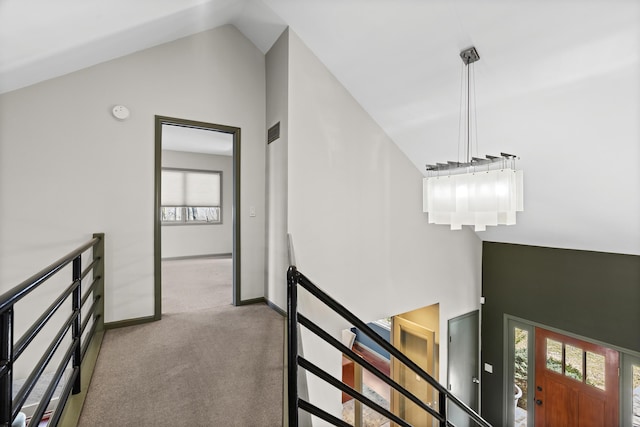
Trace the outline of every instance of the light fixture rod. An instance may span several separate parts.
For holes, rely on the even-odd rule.
[[[479,61],[480,57],[475,47],[472,46],[461,51],[460,56],[467,69],[467,132],[467,153],[466,162],[452,161],[446,163],[426,164],[426,171],[438,171],[459,169],[484,165],[492,164],[497,162],[516,158],[516,155],[501,152],[499,156],[486,155],[485,158],[471,157],[471,141],[470,90],[470,73],[469,64]]]
[[[470,68],[468,62],[466,66],[467,76],[467,152],[466,161],[469,162],[471,155],[470,156],[471,151],[470,128]]]
[[[472,46],[460,52],[460,56],[466,66],[467,78],[467,96],[466,100],[467,104],[467,141],[466,139],[467,146],[466,161],[470,163],[471,157],[471,135],[470,102],[470,70],[469,65],[479,60],[480,58],[478,53],[475,47]]]

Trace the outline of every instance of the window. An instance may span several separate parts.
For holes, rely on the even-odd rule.
[[[529,331],[518,327],[514,327],[514,344],[513,349],[514,359],[513,363],[514,387],[514,398],[515,402],[514,415],[514,426],[527,426],[527,414],[528,408],[527,404],[529,376]]]
[[[583,380],[583,357],[584,353],[581,348],[566,344],[565,351],[565,375],[576,380],[581,381]],[[599,372],[604,373],[604,357],[587,351],[588,355],[592,355],[595,357],[600,357],[603,363]],[[595,371],[589,363],[591,359],[587,356],[587,372],[592,373]],[[586,381],[591,385],[595,385],[594,383],[589,381],[590,377]],[[602,381],[602,388],[604,388],[604,381]]]
[[[546,342],[547,354],[546,361],[547,359],[547,369],[560,373],[562,373],[562,343],[551,339],[547,338]]]
[[[161,206],[161,220],[163,224],[213,224],[222,222],[221,213],[221,172],[163,168],[162,173]]]
[[[554,340],[550,338],[546,338],[546,369],[559,373],[599,389],[605,390],[605,356],[601,354],[595,353],[570,344]]]
[[[622,417],[620,425],[636,427],[640,427],[640,355],[623,354],[623,359],[621,376],[622,384],[621,400],[622,412]]]
[[[640,427],[640,365],[632,365],[632,380],[633,410],[633,427]]]
[[[534,338],[533,327],[527,324],[511,318],[506,318],[507,326],[505,340],[508,350],[507,373],[504,379],[504,390],[507,397],[506,414],[506,421],[504,425],[511,427],[522,427],[533,426],[533,417],[534,407],[530,404],[533,400],[535,374],[533,368],[535,362],[534,353]]]

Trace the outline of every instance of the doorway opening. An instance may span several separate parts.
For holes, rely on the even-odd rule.
[[[154,262],[155,288],[154,319],[159,320],[163,312],[163,269],[168,278],[180,277],[180,271],[194,274],[199,270],[202,274],[193,281],[193,290],[182,292],[189,295],[190,301],[176,301],[182,291],[168,288],[165,304],[174,308],[189,307],[202,308],[202,301],[198,300],[198,291],[212,290],[211,297],[221,298],[220,292],[228,292],[228,302],[234,305],[241,304],[240,257],[240,224],[236,214],[240,207],[240,128],[161,116],[155,116],[155,181],[154,204]],[[217,270],[220,276],[215,291],[202,286],[202,280],[210,282],[212,268]],[[220,281],[229,284],[229,278],[231,283],[225,288]]]

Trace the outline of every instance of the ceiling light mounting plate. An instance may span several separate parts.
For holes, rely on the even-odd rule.
[[[480,57],[475,47],[473,46],[466,49],[465,49],[460,52],[460,56],[466,66],[477,61],[481,58]]]

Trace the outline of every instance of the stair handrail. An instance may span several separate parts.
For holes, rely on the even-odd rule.
[[[439,421],[441,427],[454,426],[447,420],[447,399],[458,407],[477,424],[483,427],[493,427],[471,408],[454,395],[413,361],[384,339],[364,322],[333,298],[319,288],[292,264],[287,271],[288,344],[288,391],[289,425],[298,426],[298,407],[335,425],[348,426],[347,424],[306,401],[299,399],[297,395],[297,369],[299,365],[357,399],[363,401],[364,396],[332,377],[328,378],[322,370],[298,355],[297,325],[301,324],[347,356],[356,360],[368,370],[398,391],[416,403]],[[359,358],[357,354],[334,338],[297,311],[297,288],[298,284],[366,335],[437,390],[439,394],[439,411],[437,412],[363,359]],[[385,413],[378,410],[384,408],[372,408],[401,425],[409,425],[402,420],[397,420],[395,414]]]
[[[29,426],[38,426],[63,376],[68,364],[72,363],[72,371],[62,390],[59,403],[48,422],[49,426],[54,427],[59,423],[66,402],[71,394],[79,394],[81,390],[81,370],[82,362],[95,333],[103,329],[104,245],[104,233],[95,233],[93,238],[28,278],[16,286],[0,295],[0,427],[9,427],[18,416],[22,407],[67,334],[71,330],[71,341],[56,369],[53,377],[32,416]],[[72,282],[41,314],[17,341],[14,336],[14,305],[70,264],[72,264]],[[71,314],[64,322],[14,398],[13,393],[13,364],[68,298],[71,298]],[[92,248],[92,262],[82,270],[82,255]],[[92,283],[83,290],[82,280],[92,272]],[[83,307],[93,294],[90,308],[83,313]]]

